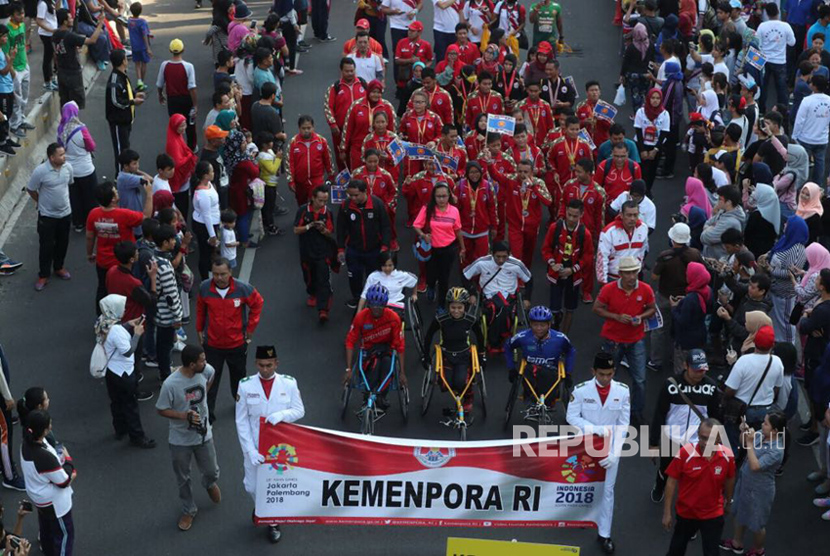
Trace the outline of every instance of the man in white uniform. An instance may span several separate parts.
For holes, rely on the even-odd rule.
[[[236,423],[238,436],[244,459],[244,488],[255,499],[257,468],[265,461],[265,457],[258,451],[260,418],[264,417],[267,423],[275,425],[281,422],[295,422],[304,416],[304,407],[296,381],[292,376],[276,374],[278,363],[275,346],[257,346],[255,362],[259,375],[246,377],[239,384],[236,406]],[[281,533],[278,525],[269,526],[268,535],[270,542],[275,543],[281,539]]]
[[[592,371],[594,378],[576,386],[571,396],[567,411],[567,422],[572,426],[579,428],[583,435],[594,434],[611,438],[611,445],[609,455],[598,462],[606,471],[605,483],[598,522],[598,541],[606,554],[612,554],[615,548],[611,535],[614,501],[614,489],[619,463],[619,455],[630,419],[630,396],[628,386],[613,379],[615,373],[614,358],[612,354],[601,352],[595,356]]]

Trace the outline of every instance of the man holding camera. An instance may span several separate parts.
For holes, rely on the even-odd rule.
[[[179,489],[179,494],[182,504],[182,513],[178,521],[179,530],[188,531],[198,510],[192,495],[190,471],[193,457],[202,475],[202,485],[207,491],[211,501],[217,504],[221,501],[221,492],[218,485],[219,469],[208,415],[207,394],[215,373],[214,368],[207,364],[204,349],[196,345],[186,345],[181,354],[182,365],[167,377],[163,383],[156,406],[159,415],[170,419],[168,440],[170,445],[173,467]]]

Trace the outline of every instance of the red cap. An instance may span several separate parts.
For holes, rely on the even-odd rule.
[[[538,52],[547,53],[549,53],[553,51],[553,49],[549,42],[545,41],[543,41],[538,44],[537,49]]]
[[[690,122],[703,122],[706,120],[705,119],[701,113],[697,112],[693,112],[689,114],[690,120]]]
[[[775,342],[775,334],[772,326],[767,325],[761,327],[755,335],[754,342],[756,348],[766,351],[772,348]]]
[[[422,32],[424,28],[423,24],[419,21],[413,21],[408,27],[409,30],[413,30],[415,31]]]
[[[356,22],[356,27],[363,29],[369,29],[370,25],[368,20],[364,18],[360,19]]]

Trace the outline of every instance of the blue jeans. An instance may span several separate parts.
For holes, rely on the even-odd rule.
[[[799,140],[798,143],[807,151],[808,155],[812,156],[814,161],[814,165],[810,175],[810,180],[817,184],[822,188],[824,187],[826,177],[825,172],[825,161],[827,146],[827,144],[815,145],[806,143]]]
[[[434,51],[436,63],[444,60],[447,47],[455,42],[455,33],[450,33],[438,31],[433,31],[434,37]]]
[[[776,91],[776,103],[785,104],[788,102],[788,97],[789,93],[787,85],[787,68],[786,64],[776,64],[767,62],[764,67],[763,84],[759,103],[759,107],[762,114],[766,112],[766,100],[769,90],[770,80],[774,80]]]
[[[95,44],[89,46],[89,50],[92,57],[96,62],[105,62],[109,61],[109,56],[112,49],[109,40],[109,36],[107,32],[103,31],[100,34]],[[87,37],[91,37],[94,33],[95,27],[86,23],[78,22],[78,28],[79,32]]]
[[[631,399],[631,414],[642,417],[645,406],[646,382],[646,351],[644,339],[630,344],[617,343],[604,338],[603,351],[614,354],[615,367],[619,370],[621,361],[624,356],[629,366],[629,373],[633,379]]]
[[[363,251],[352,247],[347,247],[345,254],[350,288],[353,299],[359,299],[366,279],[370,273],[380,268],[379,260],[380,250]]]

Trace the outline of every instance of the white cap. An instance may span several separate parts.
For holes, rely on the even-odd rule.
[[[668,232],[668,237],[675,243],[687,245],[691,242],[690,227],[685,223],[677,223],[672,226]]]
[[[641,267],[639,260],[635,257],[628,256],[620,257],[620,261],[618,269],[620,271],[640,271]]]

